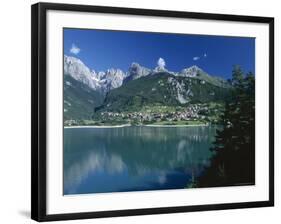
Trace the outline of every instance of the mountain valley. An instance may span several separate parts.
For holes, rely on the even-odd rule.
[[[210,75],[197,66],[193,66],[183,69],[179,72],[172,72],[163,67],[158,67],[151,69],[144,67],[137,63],[132,63],[127,72],[117,69],[111,68],[104,72],[102,71],[98,72],[90,70],[79,58],[71,57],[64,55],[64,121],[65,125],[103,125],[134,124],[138,125],[145,124],[194,124],[203,123],[205,124],[218,122],[218,117],[223,111],[225,102],[230,98],[232,88],[231,84],[221,78]]]

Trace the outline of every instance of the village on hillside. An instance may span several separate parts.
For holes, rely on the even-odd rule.
[[[110,112],[110,111],[101,112],[93,115],[92,119],[76,120],[75,119],[65,120],[64,123],[65,126],[86,125],[95,125],[99,126],[108,125],[119,125],[123,124],[138,125],[148,125],[152,124],[159,125],[178,125],[201,124],[217,124],[219,121],[219,116],[223,111],[223,105],[218,103],[203,104],[197,103],[199,104],[191,104],[185,107],[181,106],[174,107],[163,106],[145,107],[139,111]]]

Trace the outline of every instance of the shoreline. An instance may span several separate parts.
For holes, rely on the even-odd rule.
[[[164,125],[156,124],[138,125],[125,124],[121,125],[107,125],[103,126],[93,125],[85,125],[69,126],[65,126],[63,127],[67,129],[70,128],[116,128],[129,127],[133,126],[140,127],[198,127],[202,126],[205,127],[210,125],[208,124],[199,124],[175,125]]]
[[[143,125],[141,126],[152,127],[193,127],[202,126],[206,127],[204,126],[209,126],[209,124],[194,124],[178,125],[163,125],[153,124],[149,124],[147,125]]]
[[[122,125],[107,125],[103,126],[93,125],[85,125],[69,126],[64,126],[64,128],[119,128],[133,126],[130,124],[124,124]]]

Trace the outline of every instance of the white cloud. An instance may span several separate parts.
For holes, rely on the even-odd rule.
[[[76,55],[80,52],[80,48],[78,47],[74,44],[72,44],[72,46],[70,50],[71,53]]]
[[[164,68],[166,65],[165,60],[164,59],[160,57],[161,58],[159,58],[157,63],[160,68]]]
[[[206,58],[207,57],[207,53],[205,52],[203,55],[199,56],[194,56],[193,59],[195,61],[197,61],[203,58]]]

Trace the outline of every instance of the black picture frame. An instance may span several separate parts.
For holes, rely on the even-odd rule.
[[[111,7],[49,3],[37,3],[32,6],[32,17],[31,21],[32,29],[31,34],[32,38],[31,57],[32,61],[31,70],[32,75],[31,92],[32,99],[31,112],[32,142],[31,165],[31,173],[32,177],[31,184],[31,218],[37,221],[49,221],[106,217],[127,216],[153,214],[170,213],[228,209],[246,208],[274,206],[274,18],[266,17],[262,17],[201,13],[177,11],[169,11],[145,9]],[[269,120],[269,200],[263,201],[237,203],[215,204],[188,206],[149,208],[93,212],[74,213],[62,214],[54,214],[50,215],[46,213],[46,178],[47,174],[46,165],[46,140],[47,116],[46,111],[47,107],[46,102],[46,31],[46,14],[48,10],[57,10],[81,12],[95,12],[116,14],[166,17],[199,19],[225,21],[246,22],[260,23],[269,24]]]

